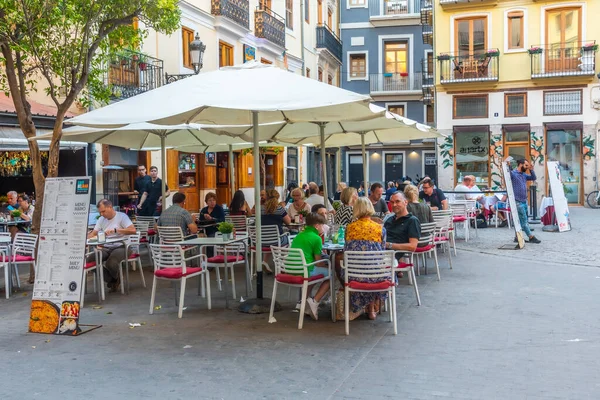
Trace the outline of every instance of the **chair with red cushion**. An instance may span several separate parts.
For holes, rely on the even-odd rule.
[[[218,287],[219,291],[222,291],[220,268],[225,268],[225,261],[227,261],[227,267],[230,273],[233,299],[236,299],[236,289],[234,267],[244,265],[246,270],[247,290],[250,285],[249,281],[250,277],[249,264],[246,262],[245,247],[242,243],[235,243],[227,246],[213,246],[214,248],[213,252],[214,256],[207,259],[207,268],[215,268]],[[214,237],[222,237],[221,233],[217,232]],[[227,254],[227,258],[225,258],[225,254]]]
[[[469,238],[469,226],[470,224],[468,211],[467,206],[464,202],[461,203],[450,203],[450,208],[453,213],[453,226],[461,225],[464,229],[465,233],[464,235],[466,243]]]
[[[404,252],[410,255],[411,263],[415,263],[417,271],[417,274],[420,275],[419,256],[422,255],[426,275],[427,273],[426,255],[432,255],[434,259],[438,280],[440,280],[439,262],[438,262],[436,245],[434,239],[435,236],[436,222],[430,223],[421,223],[421,236],[418,241],[417,248],[412,252]],[[414,262],[416,254],[416,263]]]
[[[154,226],[157,221],[156,217],[150,216],[136,216],[136,222],[144,222],[148,223],[148,228],[147,232],[148,240],[151,243],[155,243],[156,241],[157,236],[158,232],[154,229]]]
[[[10,275],[9,261],[8,248],[0,248],[0,268],[4,268],[5,289],[5,293],[6,299],[9,299],[10,293],[10,285],[8,284]]]
[[[233,224],[234,228],[237,233],[243,232],[247,232],[248,225],[247,216],[245,215],[228,215],[225,217],[225,221]]]
[[[149,245],[151,242],[151,238],[148,233],[149,229],[149,222],[137,220],[133,223],[136,229],[136,232],[140,234],[140,241],[139,246],[145,246],[148,252],[148,256],[150,260],[150,263],[152,263],[152,259],[150,250]],[[133,269],[135,272],[135,263]]]
[[[261,226],[261,245],[263,256],[263,265],[266,265],[264,258],[264,254],[271,254],[271,246],[280,247],[287,247],[289,244],[289,237],[288,233],[280,234],[278,227],[275,225],[267,225],[265,226]],[[256,227],[253,225],[248,225],[248,233],[250,241],[250,267],[253,277],[254,275],[253,271],[254,265],[254,258],[256,251]],[[285,242],[284,237],[288,237],[287,244],[284,245]]]
[[[292,249],[287,247],[271,246],[271,250],[275,267],[275,275],[269,321],[273,316],[278,285],[284,285],[301,289],[301,304],[299,316],[298,329],[302,329],[306,305],[306,300],[308,293],[308,287],[325,281],[331,279],[331,265],[329,259],[323,259],[307,264],[302,250],[298,249]],[[315,266],[325,267],[329,270],[327,276],[320,274],[309,277],[308,267]],[[330,286],[331,298],[334,299],[333,285]],[[332,319],[334,315],[333,312],[335,308],[332,305]]]
[[[498,214],[503,213],[508,225],[509,230],[511,227],[511,209],[508,202],[508,198],[505,202],[499,202],[496,204],[495,211],[495,227],[498,228]]]
[[[455,231],[453,223],[453,210],[432,210],[432,214],[435,222],[438,218],[447,217],[449,220],[449,225],[447,233],[447,236],[449,240],[449,244],[454,250],[454,255],[457,256],[457,252],[455,242]]]
[[[35,254],[38,237],[37,235],[18,232],[15,236],[12,246],[12,253],[9,259],[10,266],[8,267],[15,273],[17,281],[17,285],[20,289],[20,281],[19,277],[18,266],[23,264],[28,265],[34,265],[35,269]]]
[[[94,293],[98,293],[100,303],[104,300],[103,295],[103,291],[97,286],[102,285],[102,280],[98,275],[102,270],[102,264],[101,257],[96,247],[90,251],[86,252],[84,260],[84,270],[82,286],[83,289],[82,292],[80,308],[84,308],[84,300],[87,288],[87,281],[88,273],[92,272],[94,273],[93,280]],[[94,261],[87,261],[87,258],[92,255],[94,255]]]
[[[448,258],[450,269],[454,268],[453,267],[452,262],[451,251],[451,247],[453,240],[452,229],[452,211],[443,210],[432,215],[436,224],[435,234],[434,239],[435,244],[443,249],[444,252],[448,251]],[[454,245],[455,254],[456,256],[456,248]]]
[[[394,323],[394,334],[397,335],[397,323],[395,289],[395,273],[398,271],[392,268],[394,261],[394,251],[348,251],[344,252],[344,258],[341,265],[344,276],[344,290],[345,298],[344,302],[345,322],[345,333],[349,336],[350,304],[350,292],[388,292],[390,304],[389,311],[389,321]]]
[[[202,254],[198,254],[187,258],[184,255],[184,251],[181,246],[173,245],[164,245],[150,244],[154,265],[154,274],[149,314],[153,314],[157,282],[159,279],[173,282],[180,281],[180,291],[178,317],[182,319],[182,314],[184,306],[185,289],[187,280],[196,276],[200,276],[202,280],[201,284],[206,284],[206,292],[208,309],[211,309],[210,281],[206,264],[206,255]],[[186,264],[196,259],[200,262],[198,267],[190,267]]]
[[[123,277],[123,267],[125,266],[126,270],[127,284],[127,291],[129,294],[129,286],[130,286],[128,269],[130,264],[134,265],[133,270],[135,270],[136,264],[139,268],[140,274],[143,287],[146,288],[146,285],[142,267],[140,251],[140,244],[141,234],[137,233],[134,235],[130,235],[127,239],[125,246],[126,251],[127,259],[121,261],[119,265],[119,273],[121,282],[124,282]],[[121,288],[122,295],[125,291],[124,286],[122,283]]]

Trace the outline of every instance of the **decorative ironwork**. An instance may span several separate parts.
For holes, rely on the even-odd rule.
[[[411,14],[419,14],[421,7],[421,0],[369,0],[369,5],[370,17],[399,16]]]
[[[423,103],[426,105],[433,105],[435,100],[435,89],[432,87],[423,87],[422,91],[423,95]]]
[[[439,4],[442,6],[462,5],[466,4],[489,3],[498,3],[498,0],[479,0],[475,1],[471,0],[439,0]]]
[[[433,26],[431,25],[422,25],[422,31],[423,43],[426,44],[433,45]]]
[[[285,19],[277,14],[267,7],[259,5],[255,11],[255,36],[258,38],[263,38],[285,49]]]
[[[432,17],[433,13],[433,0],[421,0],[420,8],[421,24],[422,25],[428,25],[433,26],[433,21]]]
[[[474,53],[467,53],[461,52],[457,54],[449,53],[440,54],[437,58],[439,63],[440,80],[441,84],[450,83],[481,82],[497,82],[499,77],[499,49],[490,49]]]
[[[342,43],[339,37],[326,26],[324,25],[319,25],[316,32],[317,36],[316,45],[317,49],[325,49],[329,51],[341,64],[342,60]]]
[[[370,92],[392,92],[415,91],[420,91],[422,88],[422,73],[420,72],[411,74],[405,73],[392,73],[370,74],[369,78],[370,86]]]
[[[112,100],[119,100],[131,97],[159,87],[163,85],[163,60],[158,59],[139,52],[128,50],[125,50],[113,56],[110,61],[103,79],[106,86],[110,86],[112,93]]]
[[[211,14],[217,16],[223,16],[233,21],[239,25],[249,29],[249,0],[211,0]]]
[[[595,40],[585,42],[557,43],[542,46],[532,46],[528,51],[530,55],[531,67],[531,78],[560,77],[587,76],[594,76],[596,72],[596,64],[595,60],[598,49],[598,45]]]
[[[433,60],[432,58],[430,63],[429,64],[427,59],[423,59],[421,60],[422,74],[421,72],[422,78],[422,86],[425,87],[429,87],[434,86],[434,69]]]
[[[169,74],[165,74],[165,83],[168,84],[193,76],[197,75],[195,74],[175,74],[173,75]]]

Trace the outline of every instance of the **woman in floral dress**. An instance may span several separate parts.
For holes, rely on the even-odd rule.
[[[347,225],[346,229],[345,244],[344,251],[381,251],[385,250],[385,228],[378,223],[371,220],[371,217],[374,213],[373,205],[367,197],[358,198],[353,208],[353,214],[356,221]],[[387,300],[387,292],[350,292],[350,306],[352,312],[356,312],[365,307],[369,318],[375,320],[379,302]],[[360,281],[371,283],[376,283],[381,281],[385,278],[365,278]]]

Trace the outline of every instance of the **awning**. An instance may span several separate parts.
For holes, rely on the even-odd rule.
[[[28,142],[19,128],[0,126],[0,151],[24,151],[29,150]],[[85,149],[88,144],[83,142],[61,141],[60,144],[60,149],[71,150]],[[50,141],[44,141],[40,140],[38,143],[40,150],[45,151],[49,150]],[[53,131],[45,129],[38,129],[36,134],[40,135],[50,133]]]

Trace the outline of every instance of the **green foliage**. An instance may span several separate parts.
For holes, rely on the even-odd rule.
[[[223,234],[233,233],[234,227],[233,223],[227,222],[222,222],[217,225],[217,227],[218,231]]]
[[[17,210],[13,210],[12,212],[11,210],[11,216],[14,218],[20,218],[22,214],[21,211]]]

